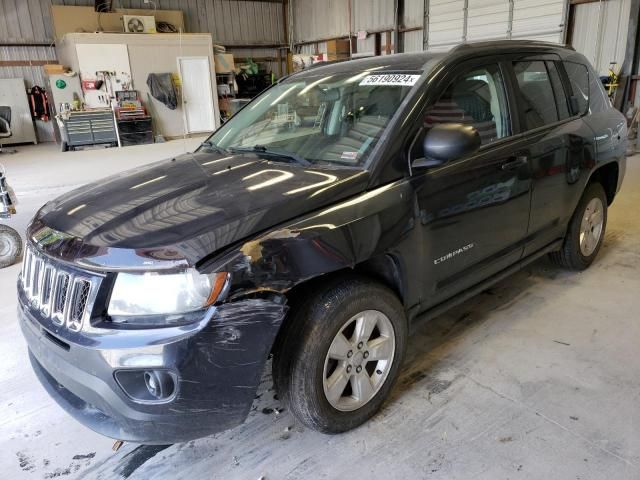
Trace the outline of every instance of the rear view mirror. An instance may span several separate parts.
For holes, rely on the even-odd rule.
[[[424,158],[417,159],[413,162],[412,167],[417,168],[428,168],[438,166],[450,161],[469,155],[478,150],[481,145],[481,139],[476,129],[472,126],[452,123],[434,125],[426,134],[423,140],[423,148]]]
[[[340,93],[339,89],[335,88],[328,88],[324,89],[320,89],[320,102],[334,102],[340,100]]]

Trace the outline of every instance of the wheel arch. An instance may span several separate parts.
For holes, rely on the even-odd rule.
[[[620,168],[617,161],[613,161],[600,166],[592,172],[587,183],[587,186],[592,183],[600,183],[604,189],[607,199],[607,204],[611,205],[617,193],[620,170]]]

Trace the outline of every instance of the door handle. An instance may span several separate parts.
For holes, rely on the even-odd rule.
[[[506,171],[515,170],[521,167],[526,165],[528,162],[528,157],[523,155],[521,156],[513,157],[507,163],[502,164],[501,168]]]

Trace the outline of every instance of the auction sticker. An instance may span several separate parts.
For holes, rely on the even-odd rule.
[[[365,77],[359,84],[360,86],[377,85],[404,86],[412,86],[417,82],[421,75],[411,74],[373,74]]]

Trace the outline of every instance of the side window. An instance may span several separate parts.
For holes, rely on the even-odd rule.
[[[571,115],[569,111],[567,96],[566,92],[555,62],[548,61],[546,64],[555,97],[558,115],[560,120],[568,119]]]
[[[503,79],[497,64],[475,69],[456,78],[438,100],[426,110],[424,118],[424,127],[427,129],[437,124],[452,123],[460,123],[473,126],[478,131],[483,145],[488,144],[498,139],[511,135],[510,123]]]
[[[575,114],[585,114],[588,112],[589,104],[589,74],[586,66],[578,63],[563,61],[563,64],[569,80],[572,92],[572,103],[576,102],[572,107]]]
[[[558,111],[550,77],[544,61],[527,61],[525,62],[513,62],[514,69],[520,92],[520,103],[524,111],[525,119],[525,124],[524,126],[526,130],[534,129],[558,121]]]

